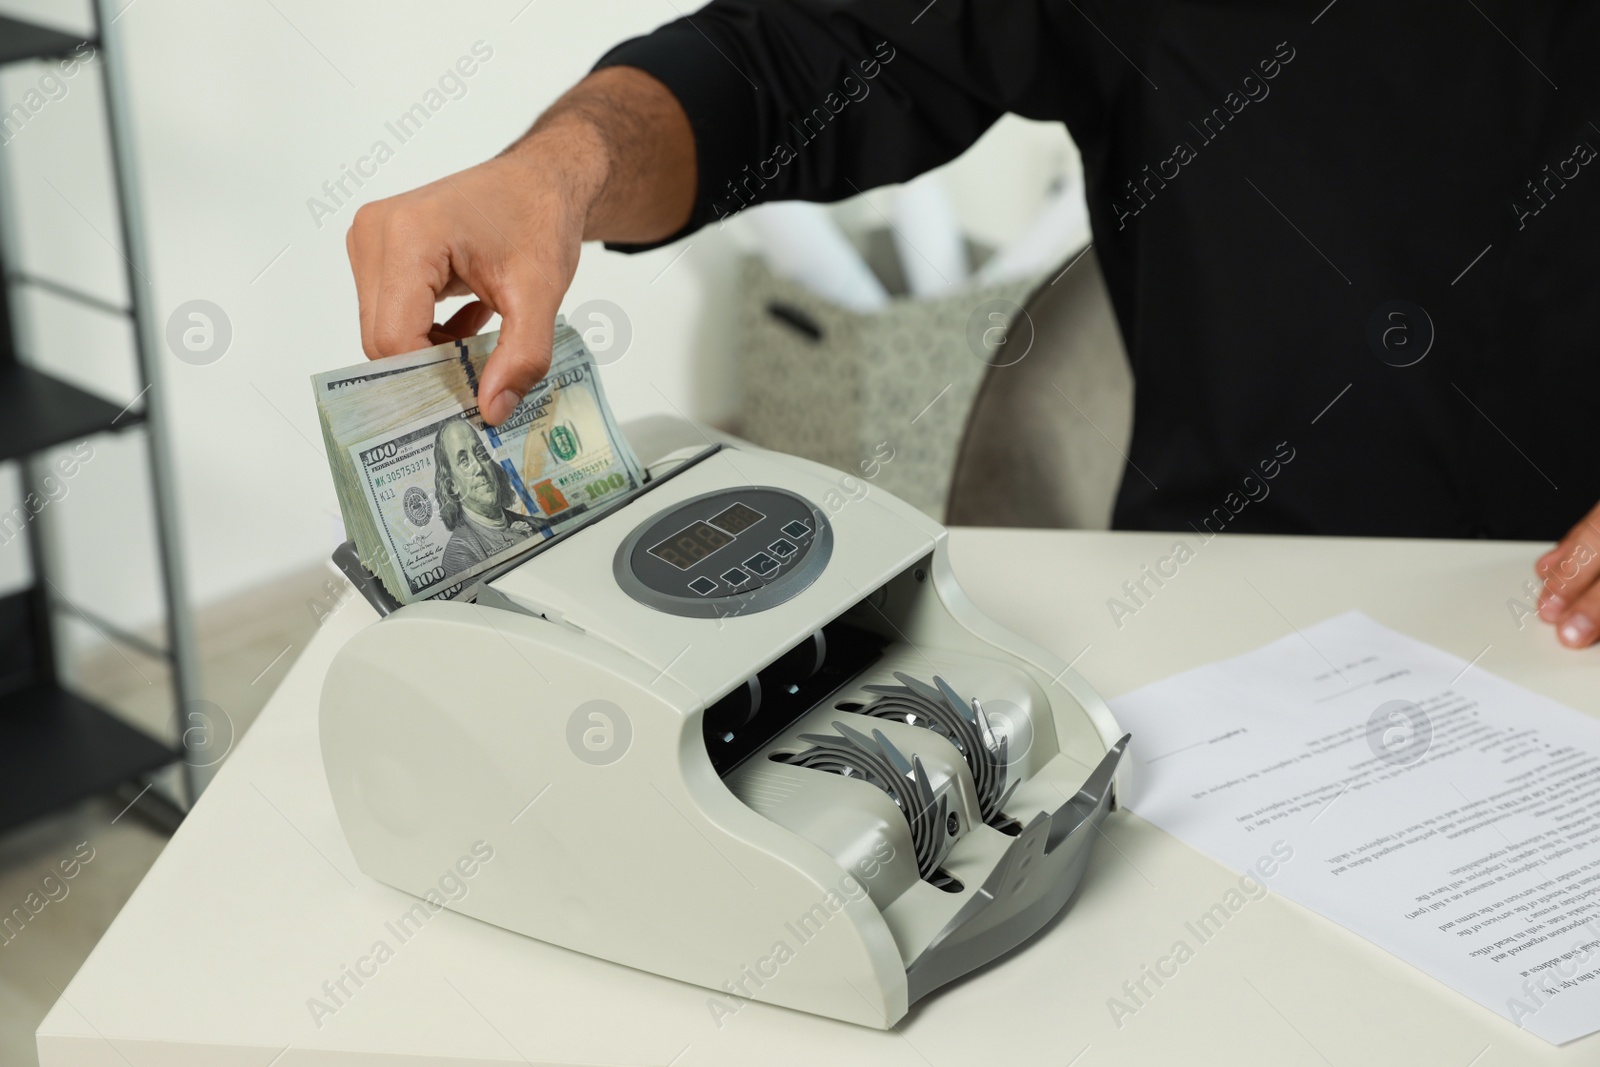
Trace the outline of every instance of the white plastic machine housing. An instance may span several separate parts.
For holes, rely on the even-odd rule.
[[[336,655],[321,694],[321,745],[336,812],[363,872],[436,904],[441,874],[486,845],[494,861],[473,866],[469,892],[445,906],[512,931],[712,990],[731,1005],[744,997],[886,1029],[924,994],[1021,943],[1067,903],[1106,811],[1125,740],[1102,700],[1063,660],[1003,629],[974,608],[951,574],[943,526],[864,481],[805,460],[747,447],[726,447],[688,461],[632,499],[484,585],[473,602],[424,602],[397,609],[358,634]],[[822,568],[775,601],[694,618],[650,605],[619,581],[627,543],[655,517],[701,497],[756,486],[796,495],[811,505]],[[881,692],[908,680],[922,692],[983,698],[974,719],[988,753],[973,753],[918,718],[868,715]],[[829,744],[896,768],[894,783],[828,764]],[[984,804],[974,758],[1001,768]]]

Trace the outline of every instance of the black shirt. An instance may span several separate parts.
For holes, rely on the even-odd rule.
[[[1117,528],[1556,539],[1600,499],[1600,4],[1502,0],[1270,3],[1251,0],[720,0],[612,51],[599,64],[635,66],[655,75],[682,101],[696,134],[700,192],[686,233],[754,201],[834,200],[918,174],[958,155],[1004,113],[1064,122],[1082,152],[1094,239],[1136,380],[1134,436],[1113,519]]]

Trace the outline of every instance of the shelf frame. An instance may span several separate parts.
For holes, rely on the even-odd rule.
[[[124,307],[62,281],[7,270],[18,266],[15,191],[0,154],[0,459],[19,462],[24,497],[21,515],[32,565],[31,585],[0,600],[0,831],[90,796],[119,790],[143,796],[169,768],[178,768],[179,807],[190,808],[214,768],[199,768],[186,750],[185,711],[202,691],[183,563],[173,461],[162,381],[162,336],[147,253],[131,110],[123,65],[125,57],[112,0],[93,0],[94,32],[86,38],[0,15],[0,64],[71,56],[85,41],[95,47],[106,122],[128,301]],[[159,581],[164,608],[162,637],[154,641],[107,622],[71,601],[56,580],[58,539],[50,531],[59,517],[47,507],[31,508],[28,501],[47,499],[48,451],[94,435],[140,430],[150,479]],[[137,393],[125,407],[30,364],[26,308],[16,297],[20,287],[31,287],[131,321]],[[108,640],[164,663],[172,680],[174,744],[151,736],[65,684],[60,669],[58,633],[66,615],[84,619]]]
[[[86,38],[46,26],[8,16],[0,16],[0,65],[37,60],[63,59],[82,43],[96,44],[96,37]]]

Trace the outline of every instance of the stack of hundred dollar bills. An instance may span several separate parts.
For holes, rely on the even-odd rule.
[[[319,418],[345,526],[365,566],[400,603],[457,597],[469,591],[478,576],[532,548],[581,516],[625,499],[643,483],[642,467],[616,426],[591,355],[580,335],[557,317],[551,369],[499,427],[486,426],[477,408],[477,386],[498,332],[313,376]]]

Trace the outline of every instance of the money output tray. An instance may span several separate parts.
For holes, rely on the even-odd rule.
[[[815,463],[756,448],[717,446],[678,460],[631,497],[486,575],[460,599],[397,606],[370,580],[362,589],[382,615],[338,652],[322,689],[319,739],[337,816],[362,871],[379,881],[501,928],[711,990],[714,1015],[752,999],[885,1029],[931,991],[1024,944],[1069,903],[1124,776],[1125,736],[1096,692],[1058,657],[1008,632],[974,608],[950,571],[945,528],[900,500]],[[470,892],[445,899],[440,873],[471,867]],[[364,573],[347,545],[340,564],[360,582]]]

